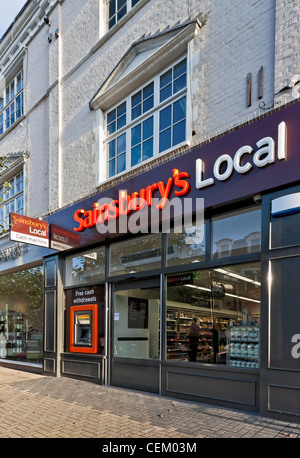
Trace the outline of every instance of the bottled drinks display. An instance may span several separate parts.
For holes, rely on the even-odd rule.
[[[24,317],[20,312],[8,311],[0,311],[0,358],[15,357],[21,356],[25,349],[25,321]]]
[[[229,364],[234,367],[238,367],[259,368],[259,327],[254,324],[243,324],[230,327],[228,331],[229,341]]]

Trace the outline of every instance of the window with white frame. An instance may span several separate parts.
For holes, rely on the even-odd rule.
[[[107,14],[106,12],[107,20],[107,28],[108,30],[112,28],[125,14],[139,2],[139,0],[106,0],[106,6]]]
[[[0,185],[0,234],[8,230],[9,226],[9,214],[12,212],[21,214],[23,213],[24,203],[23,190],[24,192],[23,176],[23,172],[21,171],[12,177],[5,183]]]
[[[132,93],[112,109],[107,110],[105,118],[106,122],[106,133],[105,146],[107,157],[107,178],[112,177],[157,156],[186,141],[187,58],[183,57],[138,90]]]
[[[24,111],[23,94],[23,70],[20,70],[15,77],[11,79],[2,93],[0,93],[0,135],[18,120],[22,116]]]

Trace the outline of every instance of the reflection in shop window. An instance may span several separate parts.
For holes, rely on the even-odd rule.
[[[168,236],[167,259],[167,266],[182,264],[200,262],[205,260],[205,228],[204,224],[199,224],[199,225],[188,228],[183,227],[181,233],[171,232]]]
[[[105,277],[105,251],[104,247],[100,247],[102,248],[95,249],[91,251],[82,253],[78,255],[68,257],[66,260],[66,285],[69,286],[89,283],[97,281],[102,281]]]
[[[111,245],[110,250],[110,275],[120,275],[128,273],[132,273],[159,268],[161,267],[161,234],[151,234],[123,242],[119,242]]]
[[[212,218],[212,257],[217,258],[245,254],[260,251],[261,247],[261,209],[254,208],[256,209],[237,211],[218,217]]]
[[[0,277],[0,358],[23,362],[29,362],[36,363],[41,362],[43,355],[43,276],[42,267],[36,267],[31,269],[25,270]]]
[[[259,368],[260,296],[261,284],[259,263],[247,264],[210,269],[168,276],[167,285],[167,360],[190,361],[201,363],[222,364],[236,367]]]

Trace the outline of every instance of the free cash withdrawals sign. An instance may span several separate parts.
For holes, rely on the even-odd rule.
[[[18,214],[14,213],[10,213],[10,240],[48,248],[49,246],[49,225],[47,222]]]

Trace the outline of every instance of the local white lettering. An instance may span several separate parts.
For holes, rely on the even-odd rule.
[[[29,231],[30,233],[35,235],[38,236],[46,236],[46,230],[33,229],[32,227],[29,227]]]
[[[259,169],[275,162],[276,158],[275,145],[274,139],[270,137],[264,137],[257,142],[256,145],[258,149],[255,153],[252,147],[246,144],[237,150],[233,158],[228,154],[224,154],[217,158],[213,167],[213,177],[205,178],[205,164],[201,158],[196,160],[196,188],[201,189],[214,184],[215,180],[222,181],[227,181],[235,171],[240,174],[244,174],[250,171],[255,166]],[[277,158],[282,161],[286,159],[286,124],[283,122],[278,125],[278,141]],[[252,164],[249,160],[243,164],[244,155],[248,155],[252,156]]]
[[[297,344],[293,346],[291,351],[292,357],[296,359],[300,358],[300,334],[295,334],[292,338],[292,343],[296,343]]]

